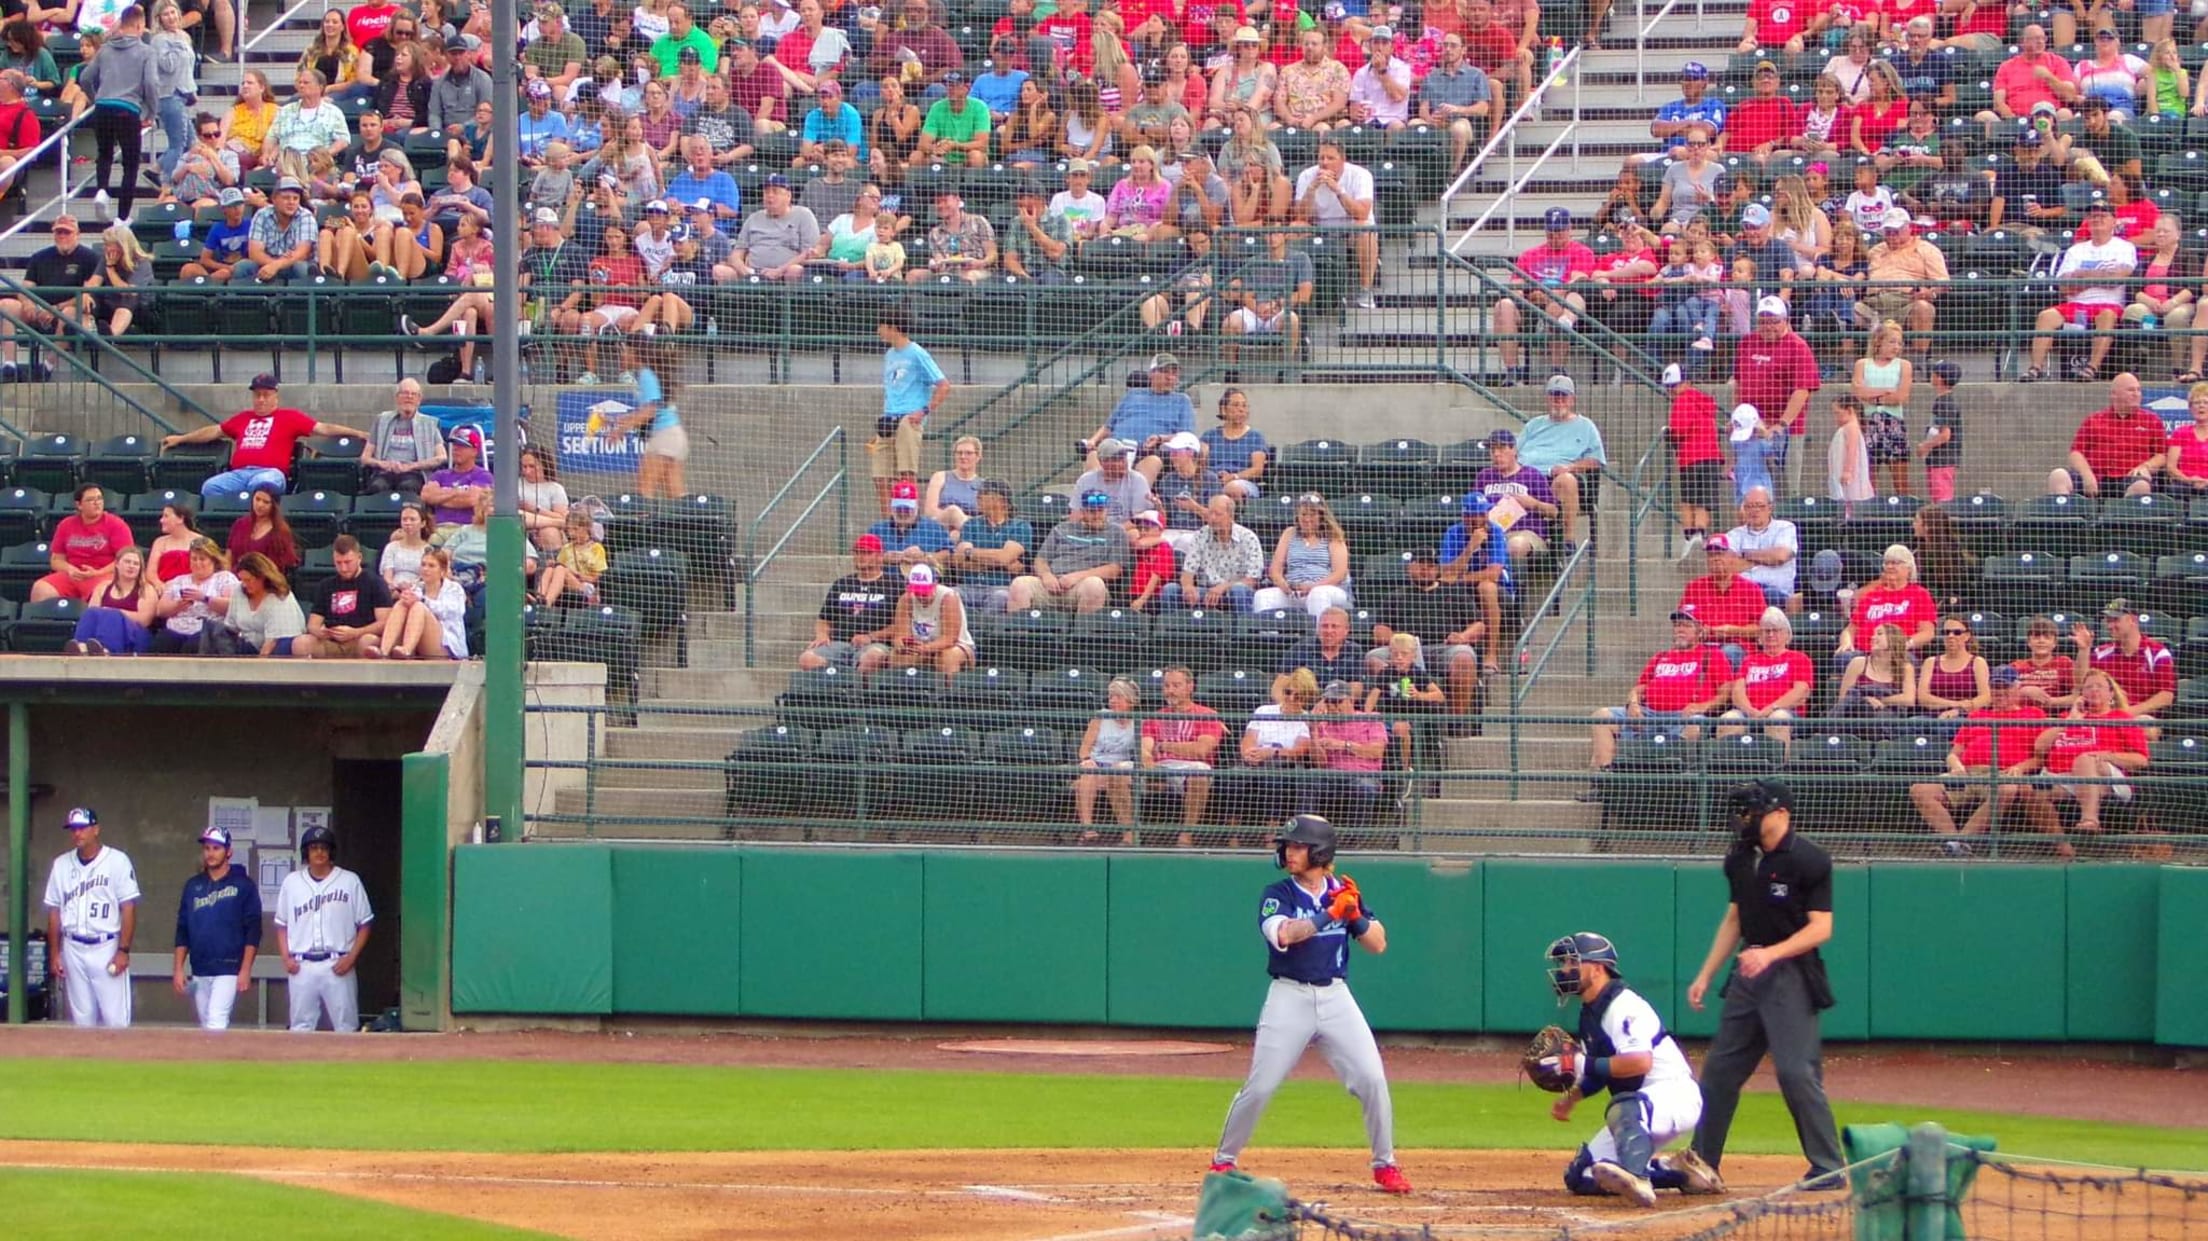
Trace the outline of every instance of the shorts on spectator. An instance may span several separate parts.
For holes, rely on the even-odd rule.
[[[1200,760],[1169,758],[1157,760],[1152,767],[1152,771],[1167,771],[1181,773],[1160,778],[1156,782],[1168,787],[1177,794],[1185,792],[1186,783],[1189,778],[1200,773],[1207,776],[1213,769],[1210,763]]]
[[[2136,0],[2134,11],[2139,17],[2165,16],[2174,12],[2176,7],[2174,0]]]
[[[1681,499],[1687,505],[1713,511],[1723,508],[1723,462],[1711,460],[1680,467],[1678,471]]]
[[[1873,323],[1891,319],[1899,319],[1909,308],[1917,300],[1910,291],[1902,289],[1882,289],[1870,292],[1856,308],[1858,321],[1868,319]]]
[[[2120,316],[2123,306],[2114,304],[2090,304],[2066,301],[2054,307],[2066,323],[2076,323],[2082,316],[2089,326],[2103,313]]]
[[[1043,610],[1072,612],[1077,610],[1080,602],[1079,583],[1058,592],[1049,591],[1039,579],[1027,578],[1034,583],[1029,592],[1029,606]]]
[[[596,317],[615,329],[623,329],[639,315],[639,307],[620,305],[601,305],[592,308],[587,314]]]
[[[1678,739],[1686,729],[1700,726],[1707,722],[1704,716],[1688,716],[1682,712],[1663,712],[1644,710],[1639,718],[1630,717],[1623,707],[1606,708],[1610,720],[1620,726],[1620,738],[1626,740],[1646,740],[1661,736]]]
[[[1247,306],[1235,309],[1226,319],[1232,330],[1249,335],[1277,334],[1286,330],[1291,312],[1284,308],[1272,316],[1260,318],[1251,308]]]
[[[64,573],[49,573],[40,579],[40,583],[49,586],[59,597],[88,603],[97,589],[108,581],[109,577],[97,577],[81,580],[75,579]]]
[[[2126,783],[2101,786],[2104,796],[2119,802],[2129,802],[2134,796],[2134,787]],[[2075,800],[2078,786],[2070,782],[2059,780],[2053,784],[2053,789]]]
[[[886,658],[891,649],[885,644],[871,643],[862,646],[846,641],[832,641],[814,649],[815,655],[833,666],[848,669],[856,669],[862,658],[870,653],[878,652]]]
[[[1950,466],[1925,467],[1926,488],[1930,499],[1936,503],[1952,503],[1955,498],[1955,478],[1958,467]]]
[[[363,656],[363,648],[366,640],[365,636],[348,641],[341,641],[326,632],[315,636],[316,640],[316,657],[342,659],[359,658]]]
[[[644,450],[647,455],[660,457],[680,462],[687,459],[690,449],[686,431],[678,425],[653,432],[647,439]]]
[[[879,436],[869,446],[871,477],[894,478],[902,476],[917,476],[919,472],[922,431],[908,418],[899,417],[893,437],[886,442]]]

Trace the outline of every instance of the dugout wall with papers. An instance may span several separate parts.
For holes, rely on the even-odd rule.
[[[1043,851],[1001,852],[543,843],[460,847],[454,870],[453,1010],[458,1014],[681,1015],[1247,1029],[1265,986],[1255,901],[1275,873],[1268,857]],[[1825,954],[1839,1003],[1826,1019],[1829,1039],[2076,1040],[2208,1045],[2208,966],[2178,950],[2208,919],[2208,870],[2153,865],[1847,864],[1836,877],[1836,938]],[[1619,942],[1626,977],[1659,999],[1680,1034],[1708,1035],[1716,1009],[1693,1013],[1683,995],[1724,906],[1724,887],[1714,860],[1429,859],[1345,857],[1391,934],[1388,953],[1355,962],[1350,979],[1377,1029],[1521,1033],[1555,1019],[1541,954],[1556,935],[1596,928]]]

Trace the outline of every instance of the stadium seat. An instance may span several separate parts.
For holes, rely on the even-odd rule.
[[[2145,591],[2148,606],[2163,611],[2194,617],[2208,616],[2208,552],[2196,552],[2162,555],[2156,559],[2154,580]]]
[[[1299,493],[1289,488],[1269,493],[1244,504],[1240,516],[1241,523],[1257,535],[1269,559],[1280,535],[1294,523],[1294,510]]]
[[[1785,756],[1786,747],[1760,732],[1750,731],[1732,736],[1712,739],[1704,744],[1702,756],[1704,769],[1714,777],[1742,780],[1761,778],[1773,774]]]
[[[1844,548],[1882,555],[1885,547],[1898,543],[1906,545],[1914,542],[1913,521],[1920,502],[1915,496],[1881,495],[1866,503],[1857,505],[1849,516],[1837,526],[1836,532]]]
[[[867,725],[831,727],[820,734],[801,805],[806,815],[831,821],[842,820],[862,825],[868,820],[892,817],[898,785],[906,776],[899,766],[901,751],[899,735],[890,728]]]
[[[726,758],[724,816],[738,820],[750,814],[785,815],[796,809],[809,782],[797,768],[813,759],[815,742],[812,730],[791,723],[779,722],[743,732]]]
[[[653,546],[655,539],[654,523],[659,507],[658,503],[649,498],[629,493],[618,493],[601,499],[607,510],[600,516],[604,542],[609,556],[617,556],[624,552]]]
[[[2095,612],[2112,597],[2137,595],[2147,579],[2147,560],[2127,551],[2111,551],[2074,557],[2069,561],[2068,588],[2064,596],[2073,610],[2087,614]]]
[[[1789,498],[1779,502],[1775,516],[1793,522],[1797,529],[1798,545],[1805,549],[1839,546],[1839,506],[1832,500],[1820,496],[1810,495]]]
[[[1292,645],[1314,633],[1312,618],[1301,607],[1252,612],[1238,617],[1232,656],[1246,666],[1274,668]]]
[[[15,652],[30,654],[57,654],[72,639],[85,607],[81,601],[64,598],[22,604],[15,621],[9,626],[9,645]]]
[[[1330,507],[1347,537],[1352,555],[1368,555],[1391,550],[1401,542],[1400,521],[1402,504],[1394,496],[1360,493],[1338,497]]]
[[[1463,493],[1452,491],[1404,500],[1399,518],[1401,531],[1397,549],[1404,551],[1419,548],[1437,549],[1448,528],[1462,520]]]
[[[1478,474],[1490,464],[1491,459],[1486,438],[1461,441],[1442,447],[1432,477],[1434,487],[1443,491],[1459,494],[1472,488]]]
[[[1008,612],[998,627],[989,649],[980,650],[978,654],[992,662],[1032,673],[1062,665],[1065,657],[1068,620],[1064,615],[1056,612],[1033,608]]]
[[[2181,735],[2150,743],[2148,772],[2154,777],[2141,782],[2141,809],[2158,828],[2189,827],[2208,821],[2208,738]]]
[[[53,494],[68,495],[74,491],[78,480],[78,471],[84,459],[84,445],[77,436],[62,433],[43,433],[30,436],[24,444],[14,466],[14,475],[19,485]]]
[[[1985,601],[1989,607],[2022,615],[2040,611],[2062,599],[2068,564],[2060,557],[2031,551],[1986,557],[1981,564]]]
[[[332,552],[327,546],[301,549],[301,562],[289,575],[294,594],[311,599],[321,587],[336,576]],[[474,641],[471,634],[470,651],[481,651],[482,647]],[[365,571],[374,572],[377,568],[370,563]]]
[[[693,494],[665,503],[651,518],[655,542],[662,547],[680,551],[687,557],[690,580],[719,586],[725,607],[732,611],[736,606],[734,594],[738,574],[735,541],[736,523],[730,503],[725,497],[708,494]]]
[[[1973,554],[1982,557],[1998,554],[2006,550],[2006,529],[2008,521],[2008,505],[2000,496],[1984,493],[1959,498],[1945,507],[1958,528],[1959,535]]]
[[[1111,679],[1092,667],[1069,666],[1038,673],[1030,678],[1028,692],[1028,711],[1040,721],[1059,729],[1078,733],[1086,725],[1086,717],[1104,705],[1106,684]],[[1144,704],[1154,708],[1157,702],[1153,696]]]
[[[342,525],[351,512],[352,503],[349,495],[316,490],[299,492],[284,498],[283,511],[293,530],[297,546],[302,550],[328,547],[340,532]]]
[[[1315,439],[1287,445],[1280,449],[1279,459],[1268,471],[1275,491],[1285,496],[1293,493],[1314,492],[1330,497],[1347,493],[1350,489],[1352,473],[1357,461],[1357,449],[1352,445],[1338,440]]]
[[[245,491],[233,491],[203,497],[201,512],[204,519],[203,524],[212,530],[224,529],[238,517],[251,513],[252,493]]]
[[[0,545],[9,546],[38,541],[44,537],[50,500],[44,492],[21,486],[0,490]]]
[[[942,707],[951,718],[972,727],[987,728],[1016,717],[1026,704],[1027,676],[1017,669],[997,666],[969,667],[953,678],[942,696]]]
[[[2011,530],[2011,546],[2018,549],[2029,549],[2057,558],[2081,554],[2093,550],[2093,526],[2098,515],[2098,502],[2081,495],[2048,495],[2033,498],[2016,511]]]
[[[134,496],[151,489],[151,466],[157,455],[155,442],[139,435],[120,435],[103,440],[86,454],[78,473],[85,483],[96,483],[106,489],[109,511],[117,511],[123,497]]]
[[[345,523],[346,529],[370,554],[378,552],[390,539],[398,527],[400,511],[413,499],[404,493],[390,492],[354,496],[350,515]]]
[[[608,704],[634,704],[639,692],[641,625],[635,612],[609,605],[565,610],[552,636],[564,659],[576,662],[605,664]]]
[[[1363,491],[1394,496],[1422,495],[1431,489],[1433,476],[1440,459],[1440,450],[1429,442],[1413,439],[1399,439],[1364,445],[1358,451],[1356,484]]]
[[[812,728],[823,729],[841,726],[858,700],[863,681],[858,673],[835,665],[816,670],[800,669],[792,672],[786,688],[774,699],[785,718]]]
[[[1401,590],[1408,585],[1406,566],[1413,552],[1405,550],[1367,555],[1357,562],[1354,579],[1360,596],[1375,597],[1381,593]],[[1438,540],[1418,540],[1418,546],[1431,548],[1437,545]]]
[[[944,678],[931,666],[913,666],[893,669],[884,668],[867,676],[862,699],[868,721],[901,729],[917,726],[932,718],[944,690]]]
[[[1963,618],[1972,630],[1972,639],[1980,654],[1991,662],[1996,663],[2023,657],[2025,652],[2021,641],[2014,636],[2015,628],[2007,617],[1997,612],[1979,610],[1966,613]]]
[[[174,490],[196,496],[202,483],[223,469],[225,458],[220,447],[210,450],[203,446],[189,446],[162,453],[151,463],[149,483],[154,490]]]
[[[363,480],[360,460],[365,449],[364,442],[352,436],[317,436],[302,441],[294,472],[295,487],[300,491],[320,491],[348,496],[359,492]]]
[[[640,636],[647,641],[673,636],[678,642],[677,666],[687,665],[687,558],[680,552],[654,547],[615,554],[597,584],[600,598],[608,604],[633,612],[640,624]]]
[[[2141,496],[2109,499],[2103,504],[2097,533],[2105,546],[2127,550],[2149,558],[2176,549],[2185,515],[2183,502],[2167,496],[2149,494]]]
[[[1830,830],[1852,825],[1850,808],[1859,790],[1862,770],[1870,763],[1874,750],[1868,742],[1851,734],[1834,732],[1806,734],[1797,731],[1782,766],[1783,776],[1795,799],[1797,819],[1805,830]]]
[[[983,734],[959,724],[941,723],[926,727],[911,728],[902,735],[900,746],[904,779],[899,782],[898,801],[927,814],[927,808],[966,804],[975,808],[960,817],[979,819],[1001,819],[1001,811],[991,804],[977,804],[971,799],[978,776],[969,769],[982,758]]]
[[[1070,628],[1067,651],[1084,664],[1115,673],[1138,667],[1155,658],[1155,652],[1149,650],[1152,632],[1152,618],[1143,612],[1115,607],[1075,617]]]
[[[1228,651],[1234,636],[1235,613],[1228,609],[1170,609],[1160,613],[1153,623],[1151,649],[1157,658],[1169,664],[1183,664],[1201,675],[1222,668],[1228,661]]]
[[[1069,760],[1065,734],[1058,728],[1029,724],[1014,728],[1003,728],[988,733],[983,742],[982,761],[1002,769],[984,778],[983,785],[992,801],[1003,810],[1005,817],[1028,819],[1045,818],[1062,820],[1067,774],[1055,769]]]
[[[163,509],[173,504],[186,506],[196,514],[199,506],[199,498],[196,492],[163,490],[140,492],[128,495],[120,506],[119,513],[131,529],[136,543],[147,548],[160,535],[160,517]],[[111,497],[108,511],[118,512],[116,501]]]
[[[1261,670],[1238,668],[1211,673],[1200,677],[1195,699],[1226,717],[1246,716],[1271,700],[1272,673]],[[1232,744],[1233,731],[1230,727],[1230,742],[1225,744]]]
[[[27,542],[12,545],[0,550],[0,597],[18,603],[27,602],[33,585],[52,571],[50,545],[43,542]]]

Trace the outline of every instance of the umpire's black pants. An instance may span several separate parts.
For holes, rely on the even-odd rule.
[[[1747,978],[1736,969],[1726,983],[1719,1028],[1707,1052],[1700,1077],[1704,1111],[1691,1146],[1713,1169],[1719,1166],[1741,1089],[1768,1051],[1812,1175],[1835,1171],[1844,1166],[1836,1126],[1822,1083],[1819,1015],[1813,1006],[1799,964],[1791,958],[1772,966],[1756,978]]]

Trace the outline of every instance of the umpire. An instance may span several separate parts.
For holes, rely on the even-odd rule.
[[[1738,950],[1736,967],[1720,991],[1724,1001],[1718,1031],[1706,1054],[1700,1078],[1704,1107],[1692,1148],[1713,1169],[1719,1167],[1740,1091],[1768,1049],[1814,1183],[1839,1170],[1844,1162],[1822,1079],[1819,1013],[1834,1003],[1819,949],[1832,935],[1832,865],[1828,853],[1791,831],[1792,796],[1784,783],[1761,779],[1735,788],[1728,797],[1736,836],[1723,864],[1730,900],[1705,960],[1687,991],[1689,1003],[1699,1012],[1715,972]]]

